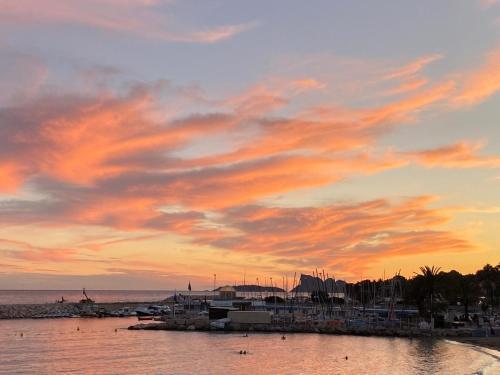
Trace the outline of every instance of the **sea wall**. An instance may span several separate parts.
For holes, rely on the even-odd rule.
[[[473,336],[475,330],[467,329],[443,329],[425,330],[417,328],[404,328],[370,327],[365,328],[334,326],[327,324],[312,324],[308,323],[300,323],[284,326],[272,324],[239,324],[231,323],[227,325],[224,331],[240,332],[258,332],[299,333],[313,333],[328,334],[349,335],[372,336],[405,337],[441,337],[445,338],[468,337]],[[217,330],[210,326],[208,318],[198,318],[194,319],[184,318],[182,319],[166,319],[166,321],[150,323],[143,323],[134,325],[129,327],[130,330],[151,330],[212,331]]]
[[[58,303],[36,304],[18,304],[0,305],[0,319],[52,318],[75,316],[88,317],[105,316],[110,313],[118,310],[122,308],[127,307],[134,309],[139,306],[145,306],[156,303],[150,302],[118,302],[114,303],[101,303],[97,304],[85,303]]]

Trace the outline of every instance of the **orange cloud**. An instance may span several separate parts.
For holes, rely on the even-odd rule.
[[[477,155],[477,153],[483,146],[483,144],[479,143],[474,144],[466,142],[460,142],[452,145],[429,150],[407,153],[405,155],[409,156],[417,163],[429,167],[460,168],[500,168],[500,156],[487,156]]]
[[[334,265],[339,269],[345,270],[362,269],[382,258],[390,256],[402,256],[425,252],[465,251],[473,247],[468,241],[453,233],[435,229],[449,220],[446,210],[433,209],[427,207],[433,197],[416,197],[396,204],[385,200],[378,200],[354,204],[340,204],[318,207],[282,208],[277,207],[247,206],[236,207],[225,210],[219,223],[232,230],[226,232],[220,231],[217,237],[195,236],[198,243],[240,252],[265,254],[269,256],[282,257],[293,259],[312,259],[325,265]]]
[[[25,242],[8,240],[0,238],[0,254],[6,257],[20,260],[37,262],[41,261],[56,262],[74,261],[74,255],[78,252],[74,249],[64,248],[53,248],[37,247]]]
[[[387,90],[383,92],[383,95],[388,96],[404,94],[411,91],[414,91],[424,86],[428,83],[428,79],[424,78],[415,78],[408,80],[404,81],[398,86]]]
[[[9,160],[3,161],[0,160],[0,192],[8,192],[6,193],[14,192],[20,187],[24,179],[23,173],[19,169],[17,163],[8,161]]]
[[[55,0],[2,0],[0,8],[0,16],[5,22],[46,23],[59,23],[84,26],[144,37],[157,39],[169,42],[210,43],[221,41],[254,27],[255,23],[247,23],[235,25],[226,25],[204,30],[186,31],[173,30],[172,24],[155,6],[161,1],[151,1],[137,0],[119,1],[109,0],[101,1],[91,0],[83,2],[76,0],[59,1]]]
[[[21,186],[28,186],[43,197],[30,201],[14,200],[0,202],[0,222],[13,224],[26,223],[48,227],[95,225],[125,231],[143,231],[147,234],[169,232],[182,235],[196,243],[236,252],[255,253],[296,263],[306,258],[307,264],[320,263],[348,270],[355,266],[362,268],[382,258],[422,252],[461,251],[473,246],[455,233],[438,229],[448,219],[443,210],[429,209],[427,197],[394,204],[385,200],[320,207],[282,208],[258,206],[262,199],[304,188],[324,186],[358,174],[366,175],[405,165],[410,161],[427,166],[468,167],[498,167],[498,157],[476,155],[481,146],[462,143],[434,150],[406,153],[376,150],[377,141],[401,122],[416,119],[420,113],[450,100],[463,85],[459,81],[450,80],[409,88],[403,97],[373,108],[325,107],[300,108],[295,114],[292,109],[295,100],[309,90],[324,89],[323,84],[308,78],[283,82],[278,80],[254,86],[241,94],[219,101],[207,113],[193,113],[177,118],[175,111],[165,116],[158,98],[165,85],[140,85],[122,94],[107,92],[93,96],[73,94],[42,96],[0,108],[0,190],[15,193]],[[213,136],[239,140],[220,153],[215,143],[206,156],[198,157],[197,146],[203,149]],[[22,253],[8,253],[36,260],[41,251],[25,248]],[[178,212],[168,211],[170,206],[179,206]],[[54,259],[64,257],[62,253],[54,252]]]
[[[458,91],[451,100],[451,104],[456,107],[473,105],[483,101],[500,90],[500,51],[496,50],[488,54],[485,62],[479,69],[475,69],[464,73],[460,81],[461,85]]]
[[[400,68],[390,72],[384,76],[384,79],[392,79],[410,76],[413,76],[421,71],[424,67],[433,62],[442,58],[443,56],[440,54],[431,54],[433,55],[424,56]]]
[[[172,160],[164,155],[168,150],[173,151],[199,137],[232,126],[234,121],[228,116],[215,114],[202,116],[194,115],[166,123],[155,121],[152,114],[154,105],[150,90],[146,88],[136,88],[124,97],[107,96],[94,98],[88,98],[75,95],[46,97],[1,110],[0,119],[0,158],[1,172],[4,177],[0,187],[4,190],[11,189],[19,185],[21,178],[43,175],[78,184],[90,185],[98,179],[145,169],[152,170],[168,167]]]
[[[378,124],[383,123],[389,123],[412,120],[420,111],[427,110],[432,106],[449,98],[453,92],[455,87],[455,82],[450,80],[438,83],[432,86],[427,89],[402,99],[398,101],[373,110],[368,113],[365,119],[368,123]]]

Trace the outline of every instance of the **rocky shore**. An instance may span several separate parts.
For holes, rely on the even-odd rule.
[[[74,316],[85,317],[91,317],[106,316],[113,312],[126,307],[134,309],[140,306],[147,306],[153,304],[157,304],[157,302],[117,302],[113,303],[57,303],[35,304],[18,304],[0,305],[0,319],[24,319],[70,317]]]

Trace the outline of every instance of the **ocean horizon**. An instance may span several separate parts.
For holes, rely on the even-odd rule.
[[[82,289],[76,290],[69,289],[67,290],[58,290],[10,289],[0,290],[0,305],[5,304],[35,304],[54,303],[62,297],[68,302],[78,302],[83,298]],[[171,296],[175,293],[186,295],[190,292],[186,290],[123,290],[102,289],[100,290],[86,289],[86,293],[97,303],[126,302],[147,302],[160,301]],[[191,291],[191,296],[204,295],[212,292],[208,291]]]

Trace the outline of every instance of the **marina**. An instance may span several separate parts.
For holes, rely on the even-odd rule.
[[[100,374],[115,374],[109,363],[116,363],[122,374],[151,373],[202,374],[253,373],[260,363],[265,363],[262,374],[328,373],[351,374],[372,374],[372,366],[376,366],[377,373],[398,374],[496,374],[500,369],[500,321],[494,310],[480,312],[477,305],[467,306],[468,311],[475,319],[463,321],[463,307],[451,305],[432,314],[430,320],[418,307],[406,304],[398,276],[382,282],[360,283],[363,288],[356,290],[357,285],[333,280],[316,273],[293,278],[291,288],[283,278],[283,287],[251,285],[215,285],[210,291],[193,291],[190,282],[187,291],[155,292],[159,298],[149,301],[128,301],[112,302],[103,300],[108,293],[85,290],[72,294],[56,291],[61,297],[50,303],[0,304],[0,344],[7,348],[0,362],[0,374],[32,373],[49,374],[56,372],[86,373],[89,369]],[[42,292],[33,291],[31,301],[40,300]],[[142,296],[132,293],[137,298],[150,296],[154,292],[144,292]],[[119,299],[126,299],[127,293],[121,290]]]

